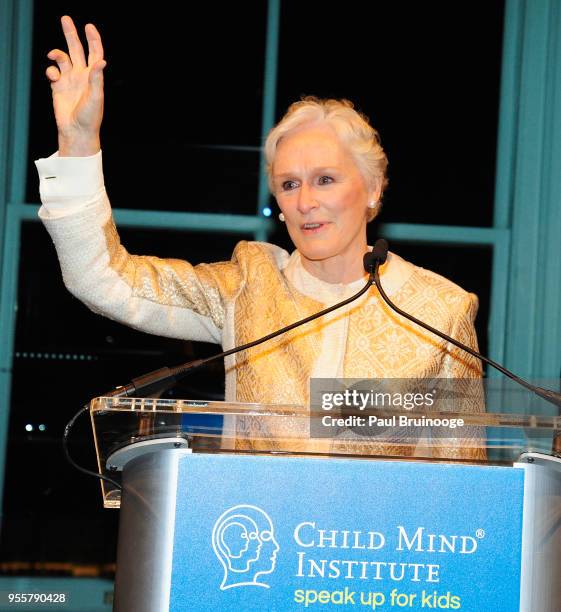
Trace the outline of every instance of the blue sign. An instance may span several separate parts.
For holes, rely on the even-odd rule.
[[[436,464],[416,462],[193,454],[181,460],[179,471],[170,608],[171,612],[204,610],[246,612],[309,610],[445,610],[511,612],[519,610],[523,489],[524,471],[506,467]]]

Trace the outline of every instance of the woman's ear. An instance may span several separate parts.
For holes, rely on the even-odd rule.
[[[381,208],[381,185],[382,185],[381,181],[377,181],[375,185],[369,192],[369,197],[367,205],[367,210],[366,214],[367,222],[371,221],[378,216]]]
[[[375,183],[371,189],[369,193],[369,203],[373,202],[377,203],[380,202],[382,191],[382,183],[381,179],[376,179]]]

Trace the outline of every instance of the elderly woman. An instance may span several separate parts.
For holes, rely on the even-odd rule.
[[[348,101],[307,99],[293,104],[278,125],[269,134],[265,146],[270,187],[296,250],[291,254],[271,244],[243,241],[236,246],[231,261],[193,266],[186,261],[129,255],[118,239],[103,181],[99,133],[103,111],[103,50],[100,35],[91,23],[85,27],[89,48],[88,62],[71,18],[61,18],[70,54],[54,49],[47,56],[58,64],[48,68],[59,138],[59,151],[49,158],[37,160],[42,204],[39,214],[55,244],[67,288],[94,311],[143,331],[175,338],[214,342],[227,349],[253,340],[355,294],[366,282],[362,259],[367,249],[366,226],[378,213],[386,179],[387,160],[376,132]],[[374,289],[344,308],[274,340],[226,359],[226,400],[245,402],[306,404],[310,377],[383,378],[445,377],[465,378],[481,376],[480,363],[390,311]],[[477,346],[473,324],[478,299],[442,277],[416,266],[391,253],[379,274],[388,295],[403,309],[471,346]]]

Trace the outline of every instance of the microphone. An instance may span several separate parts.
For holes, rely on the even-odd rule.
[[[365,270],[374,277],[374,283],[386,304],[393,310],[402,316],[459,348],[499,371],[520,385],[561,409],[561,394],[554,391],[530,384],[499,364],[476,351],[470,347],[427,324],[402,310],[389,299],[381,284],[379,276],[379,267],[387,260],[388,244],[385,239],[379,239],[374,246],[372,252],[365,254],[363,260]],[[553,452],[561,453],[561,435],[554,431]]]
[[[370,274],[374,274],[374,269],[377,262],[378,266],[382,265],[386,262],[388,250],[388,242],[384,239],[378,239],[374,245],[372,251],[365,253],[363,260],[363,264],[366,271]]]

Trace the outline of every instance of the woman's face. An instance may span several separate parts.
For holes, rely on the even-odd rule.
[[[276,199],[284,216],[289,235],[302,256],[310,261],[337,260],[359,257],[361,262],[366,245],[367,203],[378,195],[367,189],[366,183],[349,151],[343,146],[335,132],[327,123],[303,127],[288,133],[278,143],[273,166],[273,181]]]

